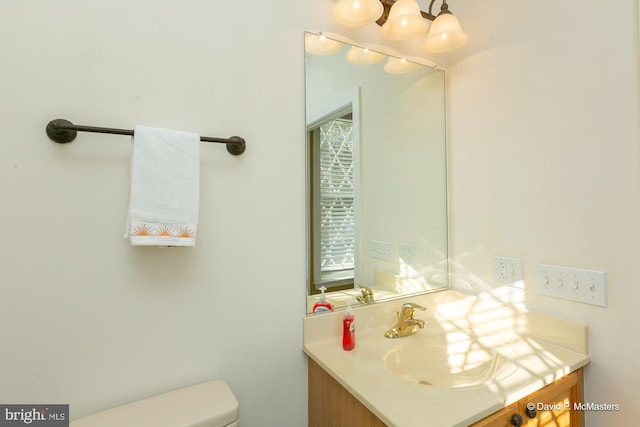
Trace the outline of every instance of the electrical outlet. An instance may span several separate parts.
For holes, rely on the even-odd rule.
[[[393,253],[393,243],[381,241],[373,240],[371,242],[371,257],[387,261],[392,261]]]
[[[411,265],[414,264],[416,255],[416,245],[404,243],[399,243],[399,254],[400,262]]]
[[[606,283],[606,273],[601,271],[581,269],[575,268],[542,264],[537,265],[537,282],[536,287],[539,294],[556,297],[589,304],[605,307],[607,306]]]
[[[524,284],[522,262],[521,258],[499,257],[494,257],[494,261],[496,281],[499,283],[510,285],[516,287],[523,288]]]

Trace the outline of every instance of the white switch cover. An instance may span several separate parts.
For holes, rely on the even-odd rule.
[[[416,252],[416,245],[404,243],[399,243],[399,257],[401,261],[405,264],[409,264],[410,265],[414,264],[415,260]]]
[[[389,242],[380,241],[372,240],[371,245],[371,257],[387,261],[392,261],[393,257],[393,244]]]
[[[536,287],[539,294],[561,298],[593,305],[607,307],[606,273],[601,271],[581,269],[554,265],[539,264],[537,267],[537,274]]]

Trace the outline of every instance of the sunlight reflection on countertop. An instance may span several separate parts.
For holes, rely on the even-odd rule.
[[[533,312],[525,311],[499,301],[490,294],[470,295],[450,290],[445,290],[390,301],[373,305],[354,308],[356,323],[356,348],[348,353],[341,348],[341,311],[309,316],[303,319],[303,351],[324,369],[388,426],[466,426],[484,417],[589,363],[586,326]],[[400,347],[419,342],[445,345],[452,356],[448,362],[452,375],[466,368],[464,363],[470,364],[472,349],[501,354],[516,366],[507,376],[466,387],[453,387],[425,385],[409,381],[385,367],[385,357]],[[427,307],[427,312],[416,313],[416,317],[425,320],[426,326],[411,337],[388,339],[383,336],[384,332],[394,324],[396,313],[407,300]],[[470,348],[465,357],[460,358],[460,349]]]

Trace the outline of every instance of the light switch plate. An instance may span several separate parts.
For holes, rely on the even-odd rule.
[[[537,272],[536,289],[539,294],[561,298],[583,303],[606,307],[607,305],[606,273],[602,271],[590,270],[568,267],[543,264],[537,265]]]
[[[387,261],[392,261],[393,257],[393,244],[389,242],[380,241],[376,240],[371,240],[371,257]]]

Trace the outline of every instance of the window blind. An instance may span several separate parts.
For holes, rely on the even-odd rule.
[[[334,119],[320,126],[320,242],[321,272],[326,273],[354,269],[355,237],[354,208],[353,157],[353,126],[351,120],[341,119]]]

